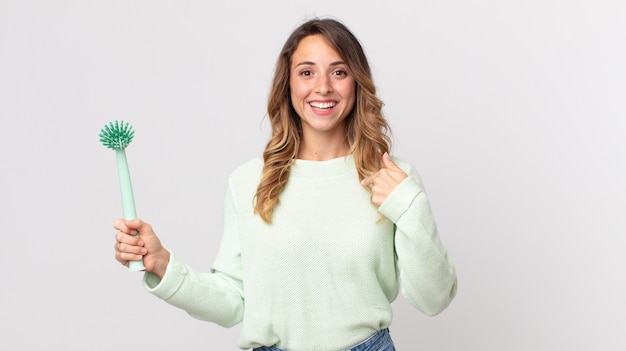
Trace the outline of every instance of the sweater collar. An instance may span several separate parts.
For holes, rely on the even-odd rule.
[[[296,159],[292,165],[290,171],[290,176],[314,178],[338,176],[347,173],[351,172],[356,170],[353,155],[349,154],[350,155],[323,161],[317,161]]]

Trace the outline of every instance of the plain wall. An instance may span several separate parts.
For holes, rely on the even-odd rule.
[[[99,129],[112,120],[127,120],[135,127],[135,139],[127,150],[138,216],[153,224],[165,245],[198,270],[207,270],[214,258],[221,233],[222,203],[228,174],[238,165],[261,154],[269,133],[264,110],[274,64],[283,41],[299,23],[314,16],[332,16],[345,22],[364,44],[395,138],[394,154],[414,164],[423,178],[444,243],[457,268],[460,292],[449,308],[434,318],[424,316],[399,297],[393,304],[395,316],[391,329],[398,350],[625,350],[626,302],[626,239],[626,3],[620,0],[434,1],[213,1],[54,1],[0,0],[0,350],[134,350],[235,350],[240,326],[228,329],[194,319],[143,291],[140,273],[130,273],[113,259],[114,219],[122,215],[114,152],[103,147],[98,140]]]

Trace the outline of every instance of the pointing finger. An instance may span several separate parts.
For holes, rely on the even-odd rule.
[[[365,178],[361,181],[361,185],[364,186],[368,186],[372,184],[374,179],[376,176],[376,174],[373,174]]]

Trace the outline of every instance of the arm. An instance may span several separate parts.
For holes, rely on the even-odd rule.
[[[184,310],[194,318],[213,322],[226,327],[230,327],[242,321],[244,308],[243,287],[241,275],[241,264],[236,213],[234,207],[230,188],[225,199],[224,214],[224,230],[218,254],[210,273],[199,273],[180,261],[172,254],[165,273],[161,280],[156,274],[146,273],[144,277],[144,284],[148,291],[172,305]]]
[[[443,311],[449,304],[456,294],[457,286],[457,279],[454,267],[445,249],[441,243],[427,197],[418,174],[412,167],[407,166],[407,173],[408,177],[396,186],[380,206],[379,211],[395,224],[395,246],[397,258],[397,268],[399,273],[402,293],[412,305],[427,315],[433,316]]]

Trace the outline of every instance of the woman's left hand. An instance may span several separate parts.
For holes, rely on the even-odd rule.
[[[372,194],[371,200],[376,206],[380,207],[382,203],[386,200],[389,195],[408,175],[402,170],[390,159],[389,155],[385,152],[383,155],[383,168],[377,172],[363,179],[360,183],[364,186],[370,186]]]

